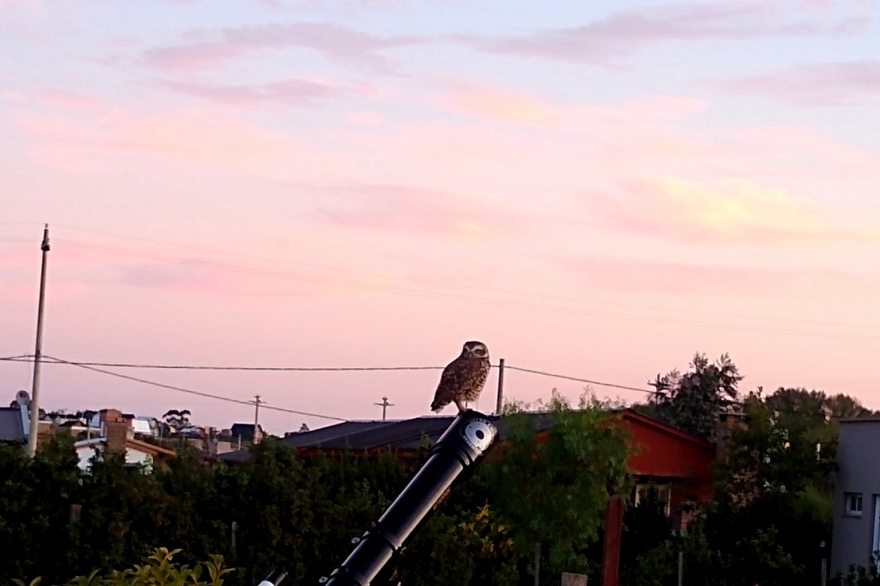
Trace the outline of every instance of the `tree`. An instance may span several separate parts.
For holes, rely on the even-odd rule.
[[[190,425],[190,418],[191,412],[186,409],[181,410],[173,409],[169,409],[163,416],[164,423],[166,424],[172,433],[177,434],[182,429]]]
[[[649,384],[655,387],[656,392],[649,402],[650,408],[649,413],[667,423],[683,430],[705,438],[711,441],[715,439],[717,427],[718,413],[729,411],[738,398],[738,384],[743,378],[727,354],[723,354],[715,363],[710,363],[705,354],[696,353],[690,365],[691,370],[685,373],[674,370],[662,376],[658,374],[655,380]]]
[[[536,546],[544,548],[552,571],[580,571],[586,574],[590,567],[584,550],[598,539],[607,499],[614,494],[625,493],[627,485],[628,433],[616,416],[597,406],[595,399],[585,396],[581,398],[578,409],[573,409],[566,399],[554,392],[544,416],[549,419],[547,431],[539,435],[536,425],[538,417],[513,406],[503,419],[511,434],[498,462],[486,463],[485,468],[493,506],[511,528],[513,540],[520,554],[531,558]]]
[[[829,417],[834,419],[845,418],[851,418],[875,415],[877,413],[866,408],[857,400],[844,394],[838,394],[826,397],[826,407]]]

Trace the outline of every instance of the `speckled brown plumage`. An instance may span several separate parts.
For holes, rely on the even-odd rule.
[[[465,411],[464,403],[475,401],[483,389],[490,369],[490,363],[488,349],[485,344],[477,341],[469,341],[464,344],[461,354],[449,364],[444,369],[431,406],[432,411],[439,412],[448,404],[455,403],[460,412]]]

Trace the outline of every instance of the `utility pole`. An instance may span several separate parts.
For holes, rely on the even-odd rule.
[[[374,405],[382,407],[382,420],[385,421],[386,419],[386,412],[387,408],[395,405],[388,402],[388,398],[383,396],[382,399],[382,403],[374,403]]]
[[[259,407],[261,403],[260,394],[255,395],[255,419],[253,436],[252,441],[253,445],[257,445],[260,441],[259,424]]]
[[[684,565],[683,551],[678,551],[678,578],[677,582],[678,586],[683,586],[683,563]]]
[[[500,358],[498,368],[498,383],[496,407],[495,413],[499,416],[502,412],[503,406],[503,394],[504,372],[505,361],[504,358]]]
[[[50,249],[48,224],[45,224],[41,246],[42,254],[41,275],[39,295],[36,339],[33,372],[33,387],[32,385],[30,424],[27,453],[29,457],[33,458],[36,452],[39,427],[39,406],[40,372],[42,348],[43,318],[44,313],[45,287],[48,253]]]

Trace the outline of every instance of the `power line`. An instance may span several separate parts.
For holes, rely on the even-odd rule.
[[[640,388],[612,383],[603,382],[582,378],[522,368],[505,364],[505,368],[508,369],[547,377],[573,381],[599,386],[607,387],[640,392],[650,394],[656,394],[656,391],[649,390]]]
[[[183,365],[151,364],[116,363],[77,361],[73,364],[81,366],[115,368],[178,370],[234,371],[279,372],[336,372],[359,371],[408,371],[431,370],[442,370],[444,367],[426,366],[360,367],[273,367],[239,366]],[[27,362],[32,362],[32,354],[7,358],[0,358],[0,361]]]
[[[142,369],[225,371],[272,372],[337,372],[404,371],[441,370],[444,367],[424,366],[359,367],[273,367],[185,365],[146,364],[92,362],[71,362],[67,363],[83,367],[129,368]],[[518,371],[547,377],[580,382],[593,385],[654,394],[655,391],[613,383],[609,383],[583,378],[518,367],[505,364],[505,368]],[[32,356],[27,355],[11,358],[0,358],[0,361],[27,362],[32,361]],[[498,368],[498,364],[491,367]]]
[[[802,323],[836,327],[878,329],[874,326],[862,324],[845,324],[815,320],[734,314],[706,311],[673,309],[647,305],[626,303],[540,293],[535,293],[464,285],[456,287],[476,290],[525,296],[549,298],[645,309],[779,322]],[[120,235],[69,226],[57,225],[71,230],[192,250],[218,255],[232,256],[276,263],[282,263],[333,271],[385,277],[390,275],[373,272],[324,266],[315,264],[214,250],[206,248],[169,243],[148,239]],[[276,271],[270,271],[203,261],[184,259],[172,259],[151,254],[86,243],[72,241],[65,241],[72,245],[88,248],[102,249],[117,253],[185,264],[192,264],[227,270],[279,276],[292,276],[305,280],[317,280]],[[626,319],[640,319],[709,327],[782,333],[803,333],[827,336],[841,336],[836,333],[752,327],[729,324],[683,320],[679,318],[671,318],[585,311],[580,312],[603,317],[616,317]],[[559,308],[537,304],[505,301],[506,304],[517,303],[528,306],[566,312],[579,311],[568,308]],[[397,287],[390,287],[411,294],[444,297],[439,294]],[[408,280],[435,285],[448,286],[448,284],[433,280],[409,278]],[[366,283],[356,283],[334,282],[335,285],[362,287],[376,286]],[[452,295],[460,298],[475,299],[461,295]]]
[[[244,405],[252,405],[253,402],[203,392],[157,382],[113,372],[78,363],[44,355],[41,359],[48,360],[47,364],[61,364],[74,366],[107,375],[166,389],[175,391],[224,401]],[[263,408],[288,413],[336,421],[346,421],[346,419],[337,417],[272,406],[263,404]]]
[[[522,308],[527,308],[556,313],[643,322],[665,323],[736,331],[819,336],[826,338],[869,340],[876,340],[879,336],[868,334],[846,333],[752,325],[712,322],[681,318],[622,313],[557,306],[522,301],[486,298],[446,292],[428,291],[404,287],[322,278],[276,270],[255,268],[204,260],[175,258],[56,238],[56,240],[77,247],[107,251],[116,254],[219,270],[225,270],[247,274],[289,279],[355,289],[371,288],[386,289],[410,295],[436,299],[463,300],[497,306],[501,305]],[[825,325],[844,327],[872,327],[825,323]]]

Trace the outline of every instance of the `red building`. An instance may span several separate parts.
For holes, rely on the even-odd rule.
[[[647,485],[657,486],[668,496],[669,512],[674,513],[683,502],[707,500],[712,497],[712,467],[716,457],[716,447],[713,443],[660,422],[627,408],[620,414],[631,433],[633,453],[629,461],[629,469],[636,477],[640,489]],[[635,500],[640,497],[637,489]]]
[[[605,525],[605,554],[601,586],[616,586],[624,499],[636,504],[653,488],[667,505],[666,510],[674,530],[685,530],[689,514],[681,507],[684,503],[711,499],[712,495],[712,468],[717,452],[715,444],[641,414],[631,409],[619,411],[620,420],[630,433],[632,453],[628,463],[630,472],[635,476],[636,485],[631,495],[620,495],[609,500]],[[373,457],[390,448],[399,460],[410,466],[417,466],[422,448],[437,440],[452,422],[453,416],[427,416],[408,420],[390,421],[349,421],[310,431],[290,434],[282,440],[306,460],[320,453],[331,455],[349,450]],[[538,436],[545,435],[553,421],[548,413],[532,413]],[[510,432],[500,416],[488,416],[498,428],[501,449]],[[247,449],[218,456],[221,460],[231,463],[243,461],[250,455]]]
[[[668,512],[674,518],[682,502],[712,498],[711,467],[716,455],[714,444],[643,415],[631,409],[625,409],[618,413],[630,432],[633,451],[628,467],[636,477],[638,488],[630,498],[638,500],[649,486],[654,486],[669,503]],[[453,420],[453,416],[426,416],[408,420],[380,421],[349,421],[310,431],[290,434],[282,440],[304,458],[310,458],[318,453],[331,454],[349,450],[375,456],[390,448],[400,460],[409,465],[416,465],[426,440],[436,441]],[[545,434],[552,422],[548,414],[534,413],[535,426],[539,434]],[[247,449],[220,455],[221,460],[232,463],[242,461],[249,456]],[[502,445],[508,435],[503,419],[497,416],[488,416],[499,427],[499,438]]]

